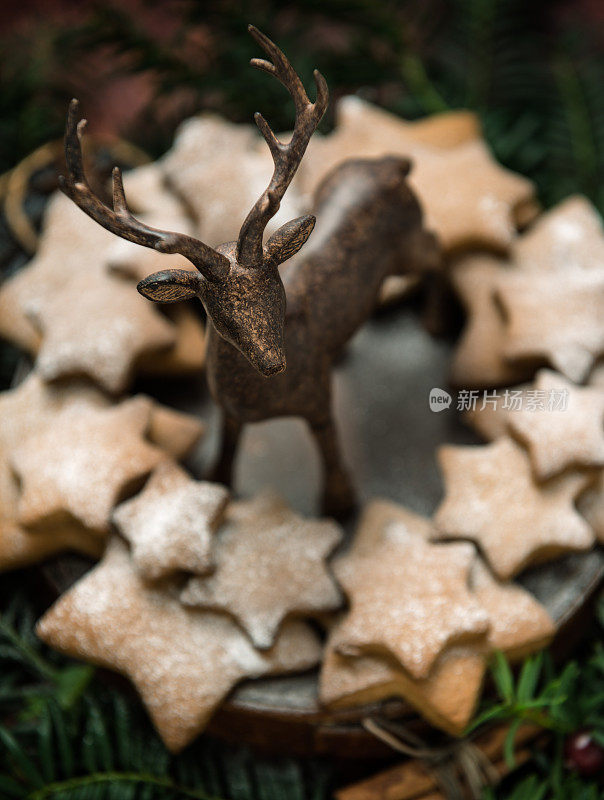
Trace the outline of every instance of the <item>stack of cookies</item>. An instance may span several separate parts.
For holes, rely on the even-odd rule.
[[[173,256],[150,253],[140,246],[120,241],[80,211],[69,198],[57,192],[47,205],[39,249],[33,260],[0,288],[0,336],[14,343],[35,359],[37,372],[44,380],[52,381],[85,376],[109,394],[117,395],[127,390],[136,374],[174,375],[198,372],[203,366],[205,349],[203,324],[189,305],[172,306],[166,311],[141,302],[134,289],[140,274],[175,263]],[[128,172],[125,183],[134,208],[139,209],[145,222],[158,225],[159,217],[179,230],[188,231],[193,226],[180,201],[164,187],[162,174],[154,164]],[[177,266],[185,266],[181,257]]]
[[[38,636],[61,652],[121,672],[132,680],[167,748],[180,751],[204,729],[216,709],[237,683],[249,678],[305,671],[320,663],[322,651],[321,639],[305,619],[333,610],[342,603],[338,588],[324,561],[339,542],[342,534],[334,522],[305,520],[293,513],[281,499],[267,492],[249,501],[230,502],[224,486],[196,481],[172,461],[164,460],[153,472],[143,491],[117,506],[113,514],[114,533],[99,565],[67,591],[38,623]]]

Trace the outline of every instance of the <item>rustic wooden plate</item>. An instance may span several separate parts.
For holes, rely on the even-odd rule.
[[[461,423],[453,401],[450,409],[437,413],[430,411],[428,401],[430,388],[447,388],[447,371],[453,344],[431,338],[420,325],[416,312],[402,307],[370,321],[355,337],[336,373],[334,390],[336,413],[347,461],[352,468],[363,502],[376,497],[390,498],[421,514],[432,515],[442,496],[442,485],[436,462],[436,448],[443,443],[478,443],[478,438]],[[249,682],[237,689],[211,724],[210,731],[228,740],[296,754],[327,754],[340,757],[374,757],[384,754],[384,746],[363,730],[360,719],[374,712],[404,720],[412,727],[425,729],[425,725],[410,707],[399,701],[334,713],[320,708],[317,699],[317,674]],[[270,485],[282,493],[297,511],[316,515],[319,486],[319,460],[302,421],[285,418],[251,426],[244,433],[234,489],[244,497]],[[577,622],[604,575],[604,556],[600,550],[573,556],[528,572],[519,579],[548,609],[560,627],[559,649],[569,648],[580,628]],[[192,386],[167,382],[144,387],[169,404],[197,414],[209,421],[210,432],[189,465],[199,476],[204,474],[217,448],[217,414],[202,384]],[[52,567],[53,582],[64,588],[74,577],[63,558]]]

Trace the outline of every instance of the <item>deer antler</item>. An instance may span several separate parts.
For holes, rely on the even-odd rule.
[[[255,120],[270,150],[274,163],[274,172],[269,184],[248,215],[240,230],[237,246],[237,260],[249,267],[260,266],[263,262],[263,234],[269,220],[277,213],[282,199],[301,161],[309,141],[324,113],[328,102],[328,89],[324,78],[318,71],[314,70],[314,78],[317,90],[317,97],[315,103],[310,102],[300,79],[288,60],[279,48],[254,26],[248,25],[248,31],[273,61],[255,58],[250,61],[252,65],[276,77],[290,93],[294,101],[296,113],[296,120],[291,140],[286,144],[278,140],[261,113],[255,113]]]
[[[74,98],[70,103],[67,120],[65,138],[65,149],[68,177],[60,176],[59,180],[61,189],[87,214],[103,227],[122,238],[164,253],[180,254],[189,260],[208,279],[214,281],[223,277],[229,272],[230,264],[227,258],[202,242],[187,235],[173,232],[159,230],[144,224],[134,217],[127,207],[120,168],[115,167],[113,171],[113,210],[107,206],[94,194],[89,185],[84,173],[81,143],[82,136],[86,123],[85,119],[78,120],[79,102]]]

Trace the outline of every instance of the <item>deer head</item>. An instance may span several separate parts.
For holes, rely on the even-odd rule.
[[[301,161],[309,141],[327,106],[328,92],[323,75],[314,70],[317,95],[315,103],[310,102],[300,79],[280,49],[251,24],[248,31],[272,60],[252,59],[253,66],[275,76],[291,94],[295,105],[296,119],[292,137],[286,144],[278,140],[261,114],[255,113],[255,121],[267,143],[274,162],[274,171],[268,186],[244,220],[237,242],[228,242],[213,248],[188,235],[155,229],[137,220],[128,209],[120,170],[116,167],[113,172],[113,208],[106,206],[93,193],[84,175],[81,142],[86,120],[78,120],[78,101],[72,99],[68,115],[65,139],[65,147],[68,177],[60,177],[61,188],[81,209],[109,231],[125,239],[164,253],[178,253],[190,261],[198,271],[171,269],[153,274],[139,283],[138,291],[150,300],[161,303],[176,302],[197,296],[203,304],[218,333],[239,350],[261,374],[269,376],[285,370],[283,331],[285,312],[285,292],[277,266],[296,253],[310,236],[315,223],[314,215],[306,215],[286,223],[263,244],[263,235],[268,222],[277,213],[282,199]]]

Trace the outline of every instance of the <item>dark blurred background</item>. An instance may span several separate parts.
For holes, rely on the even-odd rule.
[[[489,142],[502,163],[537,180],[542,201],[548,206],[575,190],[585,193],[604,210],[604,4],[599,0],[413,0],[405,3],[380,0],[298,0],[294,2],[207,0],[122,0],[118,2],[89,2],[85,0],[4,0],[1,13],[0,52],[0,173],[5,172],[41,144],[61,136],[68,98],[78,96],[95,133],[130,140],[154,158],[168,148],[179,121],[202,109],[217,110],[233,121],[249,121],[257,108],[271,109],[271,124],[278,129],[290,125],[291,111],[278,87],[245,65],[257,49],[245,29],[250,20],[280,43],[307,81],[315,65],[326,75],[333,98],[352,91],[409,119],[450,108],[470,108],[479,112]],[[332,123],[328,115],[321,128],[327,131]]]

